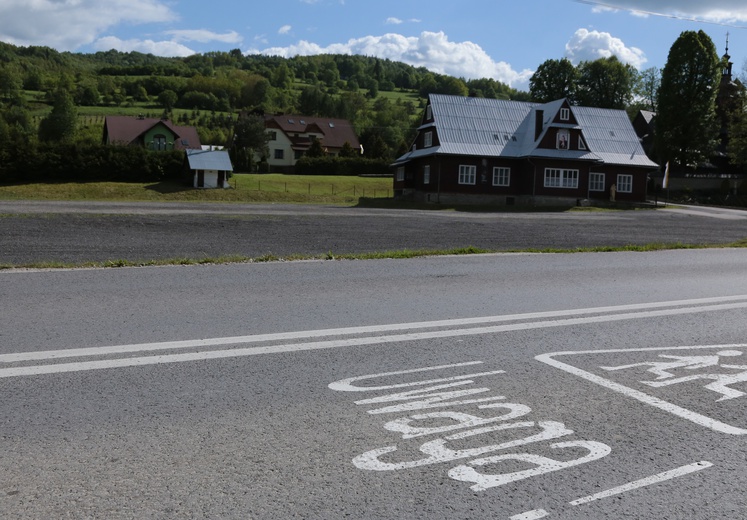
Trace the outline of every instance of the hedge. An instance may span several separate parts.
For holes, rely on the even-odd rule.
[[[348,176],[369,175],[381,175],[390,173],[388,161],[381,159],[374,159],[355,157],[345,157],[326,156],[313,158],[305,157],[301,157],[296,163],[294,173],[300,175],[344,175]]]
[[[132,146],[61,144],[45,144],[38,146],[31,146],[25,149],[7,148],[0,150],[0,183],[49,181],[56,182],[108,181],[121,182],[153,182],[181,179],[185,160],[184,151],[155,152]]]

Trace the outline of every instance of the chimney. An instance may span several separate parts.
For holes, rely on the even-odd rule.
[[[536,110],[535,115],[535,141],[538,139],[542,132],[543,128],[544,110]]]

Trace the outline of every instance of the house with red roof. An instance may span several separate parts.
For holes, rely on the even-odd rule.
[[[136,117],[122,116],[106,116],[103,133],[103,144],[126,146],[139,146],[151,150],[157,151],[201,149],[200,139],[195,128],[188,126],[178,126],[166,119],[147,118],[140,116]]]
[[[318,140],[327,155],[338,155],[346,142],[355,150],[360,149],[360,143],[352,125],[348,120],[323,117],[296,115],[265,115],[265,127],[270,138],[267,144],[269,150],[268,163],[273,171],[291,172],[298,159],[311,147],[313,140]]]

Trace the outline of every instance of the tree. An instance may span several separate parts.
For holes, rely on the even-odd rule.
[[[165,90],[158,94],[158,100],[159,104],[167,111],[171,111],[179,99],[179,96],[172,90]]]
[[[658,93],[658,108],[656,122],[655,146],[662,163],[669,161],[680,166],[694,166],[706,158],[715,148],[718,131],[716,122],[715,105],[720,72],[720,61],[713,43],[709,36],[702,31],[686,31],[681,34],[671,47],[666,64],[662,73],[661,84]]]
[[[250,114],[251,115],[243,115],[235,122],[233,141],[231,146],[232,158],[235,166],[237,170],[250,171],[253,159],[255,155],[265,155],[267,143],[269,140],[270,136],[265,130],[264,118],[262,116]]]
[[[575,101],[576,86],[577,78],[577,70],[568,59],[564,58],[560,60],[547,60],[540,65],[530,79],[530,92],[532,100],[541,103],[546,103],[554,100],[566,98],[573,102]]]
[[[656,67],[651,67],[640,72],[636,77],[633,91],[636,98],[640,104],[640,108],[656,112],[658,105],[658,92],[661,81],[661,71]]]
[[[39,127],[39,137],[40,141],[70,141],[74,137],[77,124],[77,110],[71,96],[66,89],[60,88],[55,91],[54,98],[54,104],[50,114],[41,120]]]
[[[615,55],[608,58],[602,58],[592,61],[583,62],[579,64],[578,69],[577,101],[579,105],[593,107],[612,109],[624,109],[632,99],[635,71],[632,66],[621,63]]]

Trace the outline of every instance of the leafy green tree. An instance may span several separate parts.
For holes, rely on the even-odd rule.
[[[532,100],[541,103],[545,103],[556,100],[567,98],[573,103],[576,97],[576,86],[578,78],[578,71],[568,59],[564,58],[559,60],[547,60],[540,65],[530,79],[530,94]]]
[[[641,105],[640,108],[656,112],[658,105],[658,93],[661,82],[661,70],[656,67],[651,67],[640,72],[636,75],[633,92],[636,98]]]
[[[41,120],[39,127],[39,137],[40,141],[54,142],[55,141],[70,141],[74,138],[77,124],[77,110],[72,98],[67,90],[60,88],[55,91],[54,98],[54,104],[50,114]]]
[[[662,73],[661,84],[658,93],[658,107],[656,124],[655,147],[662,163],[669,162],[681,166],[695,166],[709,155],[715,147],[718,134],[715,110],[715,103],[720,73],[720,61],[713,43],[709,36],[702,31],[684,31],[671,47],[665,67]]]
[[[179,99],[179,96],[172,90],[163,90],[158,96],[158,101],[161,106],[166,110],[172,110],[175,105]]]
[[[621,63],[615,55],[610,57],[580,63],[578,67],[578,86],[576,96],[579,105],[593,107],[613,109],[624,109],[632,99],[635,74],[635,70],[632,66]]]
[[[18,97],[23,86],[23,81],[20,72],[10,64],[2,64],[0,67],[0,99],[12,100]]]
[[[235,168],[239,171],[251,171],[252,162],[255,155],[266,155],[267,142],[269,141],[269,135],[265,130],[265,122],[262,116],[251,114],[247,114],[239,117],[234,126],[234,134],[231,146],[231,155]]]

